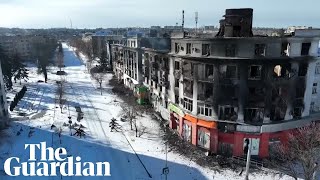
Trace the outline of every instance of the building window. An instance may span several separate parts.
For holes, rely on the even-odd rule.
[[[225,56],[228,57],[235,57],[236,51],[236,45],[234,44],[227,44],[226,47]]]
[[[197,111],[198,109],[198,114],[211,117],[213,113],[213,107],[211,105],[203,103],[198,102],[198,107]]]
[[[179,43],[175,43],[175,53],[179,53],[180,49],[180,44]]]
[[[202,147],[206,149],[210,149],[210,133],[209,133],[205,131],[201,128],[199,128],[198,131],[198,143],[197,141],[198,146]]]
[[[238,117],[237,112],[237,108],[229,105],[225,105],[223,106],[219,106],[219,110],[218,115],[220,120],[225,120],[236,121]]]
[[[207,56],[211,55],[210,54],[210,45],[208,44],[202,44],[202,55]]]
[[[317,83],[313,83],[312,94],[317,94]]]
[[[193,110],[193,100],[188,98],[184,98],[183,101],[183,105],[184,109],[191,111]]]
[[[309,55],[309,51],[311,46],[311,43],[302,43],[301,54],[302,56],[306,56]]]
[[[191,135],[192,129],[191,131],[191,126],[187,125],[189,124],[184,123],[183,126],[183,139],[188,142],[191,142]]]
[[[315,102],[311,102],[310,105],[310,112],[315,112],[316,111],[315,108]]]
[[[255,44],[255,55],[258,56],[265,56],[266,46],[265,44]]]
[[[308,68],[308,64],[306,63],[300,63],[299,66],[298,76],[305,76],[307,73]]]
[[[256,79],[261,79],[261,72],[262,66],[260,65],[251,65],[253,66],[249,66],[249,79],[253,79],[258,80]]]
[[[186,54],[191,54],[191,43],[187,43],[186,46]]]
[[[220,71],[222,74],[224,78],[229,79],[236,79],[237,77],[237,66],[235,65],[224,65],[220,66]]]
[[[264,114],[264,109],[262,108],[246,108],[245,111],[245,121],[248,122],[263,122]]]
[[[175,68],[174,66],[175,70],[180,70],[180,62],[176,61],[175,62]]]
[[[318,75],[320,74],[320,64],[317,63],[317,64],[315,68],[315,74]]]
[[[175,88],[179,88],[180,83],[179,80],[180,79],[175,79]]]

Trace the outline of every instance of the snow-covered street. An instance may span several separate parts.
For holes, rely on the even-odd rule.
[[[121,122],[119,117],[122,112],[121,103],[121,99],[112,93],[112,88],[108,82],[112,77],[112,74],[107,74],[103,83],[102,96],[100,93],[99,84],[94,81],[91,77],[82,61],[78,59],[73,50],[63,43],[65,71],[67,75],[63,77],[55,74],[58,69],[52,66],[48,75],[49,83],[38,82],[38,80],[43,80],[43,76],[36,73],[37,67],[30,67],[30,80],[26,83],[21,84],[17,83],[13,86],[16,91],[7,93],[11,101],[16,93],[25,84],[28,89],[27,93],[15,109],[11,114],[13,121],[10,127],[2,134],[0,150],[0,158],[3,163],[8,157],[19,157],[23,163],[28,160],[29,156],[28,151],[23,148],[26,143],[35,143],[46,142],[48,146],[55,148],[62,147],[66,148],[68,154],[75,157],[80,156],[83,162],[110,162],[111,177],[91,177],[94,179],[119,179],[123,180],[136,179],[165,179],[162,170],[165,166],[166,152],[165,144],[162,140],[158,123],[153,121],[149,115],[145,114],[138,118],[138,122],[147,128],[146,133],[139,137],[135,137],[135,134],[130,129],[128,122]],[[184,157],[174,152],[168,152],[168,166],[170,170],[168,175],[168,179],[182,180],[201,179],[243,179],[244,175],[240,176],[236,173],[228,170],[217,172],[201,167],[191,160]],[[5,174],[1,165],[0,179],[88,179],[88,177],[63,177],[59,176],[53,177],[10,177]],[[76,123],[85,127],[84,130],[86,135],[83,139],[78,136],[70,136],[68,117],[71,117],[72,123]],[[57,100],[57,93],[58,85],[55,81],[65,81],[63,88],[65,102],[62,108],[62,113]],[[278,175],[258,173],[250,176],[256,179],[292,179],[286,176],[281,177]],[[113,117],[119,120],[119,123],[122,127],[123,132],[110,132],[109,123]],[[80,107],[84,117],[78,123],[77,119],[78,113],[75,107]],[[62,135],[59,139],[58,128],[62,128]],[[39,152],[35,155],[39,156]]]

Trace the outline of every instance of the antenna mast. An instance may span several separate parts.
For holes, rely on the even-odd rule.
[[[184,10],[182,10],[182,31],[184,31]]]
[[[198,19],[198,12],[195,12],[195,19],[196,27],[196,31],[197,33],[197,29]]]
[[[72,30],[72,21],[70,17],[70,26]]]

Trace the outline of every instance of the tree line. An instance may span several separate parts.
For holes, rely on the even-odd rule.
[[[5,85],[8,90],[11,90],[13,85],[13,81],[15,82],[20,81],[20,85],[22,80],[28,81],[28,70],[26,67],[26,63],[24,59],[18,54],[11,55],[7,54],[0,46],[0,57],[3,76],[3,78]],[[32,44],[32,59],[34,59],[38,67],[38,73],[43,73],[45,80],[46,83],[47,81],[47,67],[52,61],[52,59],[54,55],[54,51],[57,47],[58,43],[54,40],[50,40],[50,41],[39,42],[35,43]]]

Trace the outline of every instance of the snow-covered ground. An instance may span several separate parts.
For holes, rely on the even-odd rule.
[[[83,61],[79,60],[72,49],[63,44],[65,70],[67,74],[64,79],[54,73],[58,70],[52,66],[48,75],[49,79],[48,83],[38,83],[38,80],[43,80],[43,76],[37,74],[35,67],[30,68],[30,80],[26,83],[20,85],[17,83],[14,87],[15,91],[8,93],[8,97],[12,100],[16,92],[20,90],[22,85],[26,84],[28,90],[26,94],[15,109],[11,114],[14,121],[9,129],[6,130],[7,135],[0,139],[0,158],[3,163],[8,157],[19,157],[22,162],[27,161],[29,157],[28,151],[24,150],[25,143],[34,143],[47,142],[47,145],[55,148],[64,147],[68,151],[68,155],[76,156],[80,156],[84,162],[102,162],[106,161],[110,163],[111,173],[111,177],[62,177],[62,179],[117,179],[123,180],[130,179],[165,179],[161,169],[165,167],[166,161],[166,149],[161,137],[162,133],[157,122],[151,119],[152,118],[145,114],[138,118],[138,125],[146,127],[146,132],[140,137],[135,137],[135,132],[131,131],[129,123],[118,121],[122,126],[123,132],[110,132],[109,123],[112,117],[119,119],[120,114],[122,114],[121,103],[121,99],[112,93],[112,88],[107,82],[112,78],[112,74],[107,75],[103,83],[103,95],[101,96],[97,83],[88,75],[85,65],[81,62],[85,62],[85,57],[82,55]],[[169,170],[168,179],[180,180],[203,179],[244,179],[244,176],[239,176],[238,172],[234,172],[227,170],[223,170],[219,172],[201,167],[191,160],[184,157],[174,152],[169,152],[167,156]],[[86,133],[85,139],[77,136],[70,136],[70,131],[68,126],[63,126],[68,123],[69,115],[73,123],[82,124]],[[57,81],[64,80],[64,97],[66,100],[61,113],[57,99]],[[255,179],[292,179],[287,176],[280,177],[271,173],[260,173],[256,174],[250,174],[250,178]],[[5,175],[2,164],[1,168],[0,179],[28,179],[27,177],[10,177]],[[78,122],[75,106],[80,106],[84,114],[84,118]],[[29,179],[61,179],[61,176],[55,177],[29,177]],[[62,135],[60,139],[56,130],[62,128]],[[18,113],[25,113],[25,116],[19,116]],[[52,123],[56,128],[51,129]],[[153,177],[149,178],[148,172]],[[143,165],[146,167],[147,171],[144,169]]]

